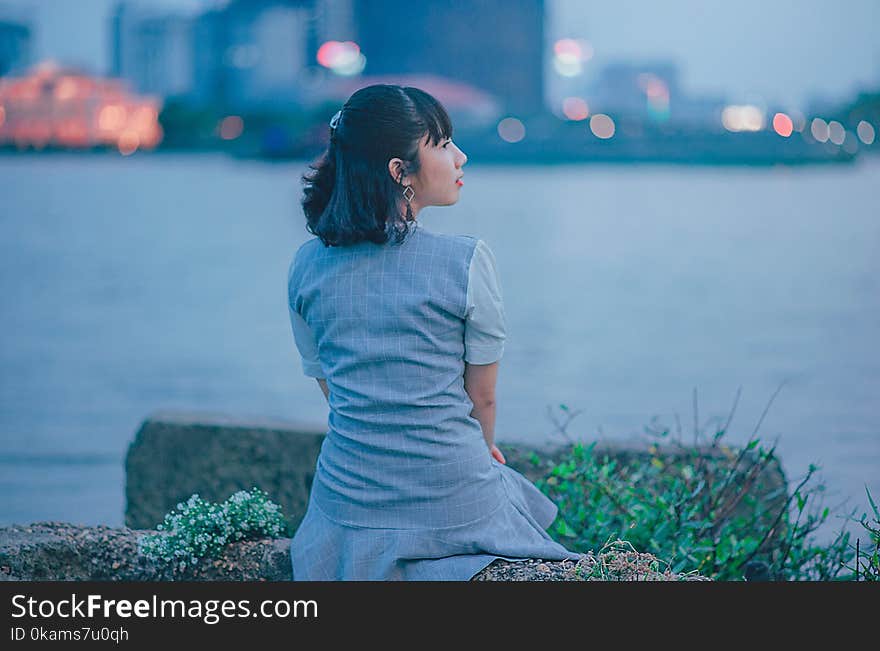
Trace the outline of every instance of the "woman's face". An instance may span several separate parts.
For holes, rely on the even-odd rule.
[[[418,174],[404,176],[403,181],[404,185],[410,185],[415,193],[412,203],[412,210],[415,215],[419,209],[428,206],[445,206],[455,204],[458,200],[463,182],[459,180],[463,175],[462,167],[467,161],[467,157],[451,139],[441,140],[437,145],[430,145],[427,135],[419,144],[419,158],[421,165]]]

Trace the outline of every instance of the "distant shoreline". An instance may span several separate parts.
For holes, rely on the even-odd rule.
[[[595,152],[573,155],[566,152],[549,152],[538,155],[512,155],[508,152],[482,150],[478,147],[471,147],[468,151],[471,162],[495,166],[564,165],[640,165],[661,166],[668,165],[694,167],[797,167],[814,165],[853,164],[859,162],[860,156],[822,157],[801,157],[793,156],[778,158],[773,157],[741,154],[727,156],[689,155],[685,152],[679,157],[654,155],[648,152],[638,155],[607,151],[599,153]],[[20,150],[13,147],[0,146],[0,157],[7,158],[69,157],[104,157],[116,159],[149,156],[194,156],[216,155],[239,160],[256,161],[270,163],[307,162],[315,159],[321,152],[311,155],[275,155],[245,154],[215,149],[163,148],[121,156],[116,150],[109,148],[83,149],[79,150],[54,148]]]

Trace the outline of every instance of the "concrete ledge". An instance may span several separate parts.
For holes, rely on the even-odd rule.
[[[156,564],[137,554],[137,540],[140,535],[157,533],[151,530],[136,530],[128,528],[90,527],[57,522],[40,522],[27,525],[15,525],[0,528],[0,580],[15,581],[291,581],[290,538],[252,540],[230,543],[218,559],[205,559],[200,566],[180,571],[167,564]],[[708,580],[699,576],[683,576],[657,570],[654,563],[657,559],[649,554],[585,554],[580,561],[545,561],[538,559],[522,562],[497,560],[474,577],[472,581],[576,581],[593,580],[642,581]]]
[[[154,563],[138,554],[137,540],[141,535],[158,533],[154,530],[74,525],[62,522],[39,522],[26,525],[16,525],[0,528],[0,580],[45,581],[159,581],[182,580],[237,581],[289,581],[291,577],[290,538],[243,541],[230,544],[219,559],[205,559],[200,567],[180,571],[166,563]]]

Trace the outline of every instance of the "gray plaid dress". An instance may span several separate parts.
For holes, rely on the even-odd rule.
[[[297,340],[307,375],[326,379],[330,391],[328,429],[318,458],[307,511],[290,545],[294,580],[468,580],[494,560],[577,559],[581,556],[556,543],[545,530],[554,521],[558,507],[523,476],[490,456],[479,422],[470,415],[474,406],[464,388],[464,362],[488,363],[485,349],[466,350],[465,333],[469,318],[468,291],[471,263],[480,239],[434,233],[415,221],[402,244],[363,242],[349,247],[326,247],[314,237],[299,248],[290,266],[288,281],[290,315],[308,326],[314,341]],[[305,359],[313,346],[314,360]]]

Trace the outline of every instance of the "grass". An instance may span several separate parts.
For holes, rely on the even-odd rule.
[[[693,572],[717,580],[818,580],[822,581],[877,580],[880,576],[880,514],[867,486],[866,490],[873,515],[849,513],[847,519],[858,521],[867,534],[852,541],[850,533],[842,529],[830,544],[817,542],[816,532],[832,514],[821,502],[825,486],[816,480],[817,466],[811,464],[802,476],[788,483],[775,453],[776,445],[765,447],[758,436],[760,425],[781,386],[773,395],[747,443],[737,450],[723,443],[735,410],[740,391],[725,425],[715,430],[709,442],[696,426],[696,395],[694,391],[695,428],[693,445],[687,445],[666,426],[645,428],[652,440],[645,451],[611,455],[569,437],[566,428],[574,416],[565,405],[559,405],[568,422],[556,425],[571,445],[550,461],[533,454],[530,463],[547,471],[534,483],[559,506],[559,515],[549,530],[554,539],[575,551],[620,550],[627,545],[631,554],[646,553],[667,560],[672,574]],[[604,567],[593,567],[590,572],[606,572]]]

